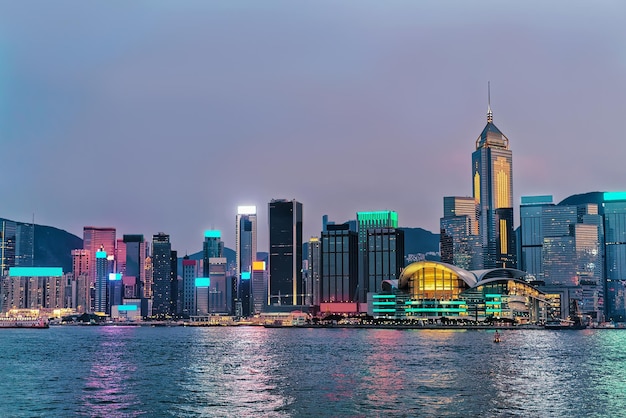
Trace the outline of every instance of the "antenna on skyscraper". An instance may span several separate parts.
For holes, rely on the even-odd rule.
[[[493,116],[492,111],[490,105],[490,81],[488,81],[488,107],[487,118],[487,122],[490,123],[493,121]]]

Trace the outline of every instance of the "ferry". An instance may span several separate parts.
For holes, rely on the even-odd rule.
[[[49,324],[47,318],[41,317],[6,317],[0,316],[0,328],[17,328],[40,329],[44,329],[49,328]]]

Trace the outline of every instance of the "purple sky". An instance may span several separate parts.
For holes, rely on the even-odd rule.
[[[273,198],[295,198],[304,204],[304,238],[319,234],[323,213],[337,222],[355,218],[356,211],[395,209],[401,226],[421,227],[438,233],[443,196],[471,195],[471,157],[476,139],[486,123],[487,84],[490,80],[494,123],[509,137],[514,163],[514,195],[552,194],[557,202],[573,193],[626,190],[626,28],[626,1],[509,1],[239,1],[27,2],[0,0],[0,138],[2,161],[0,217],[23,221],[55,226],[81,236],[83,225],[116,226],[119,235],[169,233],[179,254],[198,252],[205,229],[221,229],[226,245],[233,248],[236,206],[256,204],[259,211],[259,250],[267,250],[267,203]]]

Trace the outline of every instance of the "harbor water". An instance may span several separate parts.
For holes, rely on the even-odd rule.
[[[501,342],[494,344],[494,330],[439,330],[264,328],[260,327],[207,327],[56,326],[46,330],[12,329],[0,330],[0,416],[5,417],[248,417],[465,417],[469,416],[616,417],[626,413],[626,330],[582,330],[578,331],[500,330]]]

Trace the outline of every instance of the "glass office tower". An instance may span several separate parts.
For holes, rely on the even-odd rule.
[[[509,147],[509,140],[493,123],[493,115],[489,106],[487,117],[487,124],[476,141],[476,151],[472,154],[473,196],[478,206],[478,226],[481,243],[483,250],[483,265],[477,267],[486,269],[500,267],[516,267],[515,240],[513,221],[513,174],[512,153]]]
[[[269,204],[269,272],[269,305],[300,305],[304,303],[304,296],[302,278],[302,246],[303,242],[302,233],[302,224],[303,220],[302,203],[295,200],[273,199]]]
[[[335,225],[327,224],[326,231],[322,232],[321,245],[321,268],[319,302],[355,302],[357,297],[358,271],[358,236],[356,232],[350,230],[348,224]]]

